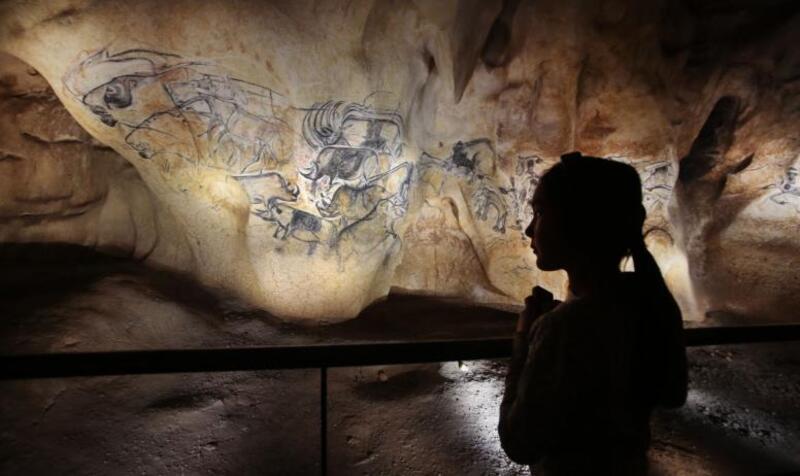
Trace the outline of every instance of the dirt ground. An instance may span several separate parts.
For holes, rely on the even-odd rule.
[[[303,475],[320,473],[319,370],[273,371],[82,378],[0,382],[0,474],[151,475]],[[4,353],[207,347],[462,337],[488,337],[509,334],[514,323],[489,310],[423,298],[394,297],[367,310],[361,318],[333,327],[305,328],[289,326],[231,299],[214,294],[186,278],[75,250],[0,250],[0,348]],[[437,364],[330,369],[328,375],[328,466],[330,475],[526,475],[528,470],[509,461],[501,450],[495,430],[505,371],[505,360]],[[653,422],[653,444],[650,456],[653,474],[700,475],[800,475],[800,347],[795,343],[692,348],[689,352],[691,377],[689,401],[682,410],[657,412]]]

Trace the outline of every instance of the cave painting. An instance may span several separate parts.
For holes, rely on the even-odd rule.
[[[329,101],[309,108],[303,121],[303,137],[314,150],[315,155],[310,165],[298,173],[311,182],[311,191],[315,198],[315,206],[321,217],[337,220],[337,238],[356,229],[360,223],[371,219],[377,214],[388,217],[385,233],[381,238],[396,238],[395,221],[404,215],[408,206],[408,189],[412,177],[413,165],[403,159],[403,121],[398,112],[377,110],[358,103],[346,103],[342,101]]]
[[[792,207],[796,212],[800,212],[800,183],[798,183],[798,178],[799,172],[797,167],[792,166],[787,169],[785,175],[776,183],[766,187],[771,192],[768,196],[769,201],[779,206],[787,206]]]
[[[491,257],[478,249],[482,267],[495,275],[491,285],[511,295],[513,301],[525,292],[534,268],[516,257],[527,248],[523,230],[531,219],[530,200],[548,163],[537,155],[518,155],[507,172],[491,138],[456,140],[441,157],[423,150],[415,161],[405,146],[406,126],[398,109],[371,106],[370,95],[359,101],[327,100],[296,108],[281,91],[238,79],[210,61],[188,60],[175,54],[143,49],[129,49],[114,53],[104,48],[77,62],[62,79],[68,91],[105,127],[118,130],[127,146],[139,159],[155,164],[165,174],[186,167],[220,170],[239,183],[248,196],[250,218],[272,228],[262,239],[272,240],[271,250],[286,252],[284,243],[295,245],[288,252],[323,259],[334,256],[339,273],[352,269],[352,260],[373,252],[397,253],[403,241],[398,227],[409,213],[411,189],[421,186],[426,197],[442,197],[457,190],[464,198],[468,213],[479,227],[466,237],[473,247],[493,249]],[[675,175],[672,162],[641,163],[614,156],[641,169],[644,200],[649,212],[660,212],[670,198]],[[499,258],[505,267],[491,266]]]
[[[512,187],[515,193],[512,203],[514,208],[512,215],[515,219],[512,228],[519,230],[524,230],[533,218],[533,208],[527,205],[532,201],[534,192],[545,170],[543,166],[544,159],[535,155],[530,156],[518,156],[515,170],[515,174],[510,177]]]
[[[485,223],[491,219],[493,231],[502,234],[506,233],[506,224],[508,217],[509,201],[517,200],[513,190],[497,185],[497,155],[492,144],[488,139],[482,138],[465,142],[459,141],[454,144],[450,155],[442,160],[427,153],[422,154],[419,164],[423,181],[430,183],[440,183],[435,193],[442,194],[441,181],[429,176],[430,171],[437,171],[461,178],[469,190],[467,194],[470,198],[470,202],[477,218]]]
[[[669,202],[677,175],[676,168],[672,162],[655,162],[657,163],[646,165],[642,170],[639,164],[643,190],[643,202],[649,214],[662,210]]]
[[[379,216],[385,224],[377,234],[373,226],[361,244],[399,239],[394,224],[407,212],[409,187],[414,165],[403,158],[403,119],[397,111],[376,109],[363,103],[330,100],[304,108],[291,107],[284,96],[269,88],[231,77],[209,63],[185,60],[178,55],[142,49],[133,49],[112,53],[103,48],[80,62],[63,78],[67,88],[104,126],[122,129],[125,143],[144,160],[157,161],[165,173],[178,164],[221,169],[240,182],[250,198],[252,215],[274,226],[273,238],[283,241],[293,240],[307,244],[307,254],[312,256],[320,245],[336,251],[342,241],[358,233],[361,225]],[[313,150],[313,158],[303,167],[295,167],[292,148],[301,139]],[[298,132],[289,123],[302,116],[302,129]]]
[[[454,142],[442,159],[422,150],[418,156],[406,147],[406,123],[397,108],[374,106],[371,99],[386,92],[375,92],[358,101],[328,99],[301,106],[292,105],[283,92],[236,78],[210,61],[188,60],[178,55],[144,49],[127,49],[116,53],[103,48],[76,62],[62,78],[68,92],[105,128],[116,130],[129,150],[168,177],[182,170],[216,170],[235,180],[248,195],[250,226],[267,225],[270,233],[257,235],[270,245],[260,252],[310,256],[320,259],[334,258],[338,272],[352,271],[366,255],[385,256],[384,263],[402,250],[402,223],[409,213],[414,188],[423,187],[425,197],[439,197],[455,191],[464,195],[466,208],[458,220],[472,219],[463,226],[473,230],[462,238],[472,246],[494,246],[493,256],[478,252],[484,269],[492,267],[490,261],[499,255],[516,274],[506,279],[513,290],[491,291],[496,299],[516,300],[529,286],[531,265],[515,263],[519,247],[524,247],[527,210],[543,160],[535,156],[518,156],[517,174],[503,172],[494,144],[488,137]],[[497,251],[511,242],[510,252]],[[246,233],[256,236],[254,227]]]
[[[124,140],[141,158],[149,160],[159,159],[165,168],[169,168],[175,158],[191,164],[224,169],[235,175],[248,175],[272,168],[289,153],[285,137],[293,132],[279,115],[287,106],[286,101],[270,89],[223,75],[212,73],[213,68],[203,63],[186,61],[177,55],[141,49],[132,49],[113,54],[103,48],[79,63],[64,78],[67,89],[107,127],[120,127],[124,132]]]
[[[0,48],[38,71],[75,121],[92,136],[84,144],[101,144],[124,158],[146,193],[132,193],[131,210],[147,209],[135,227],[121,227],[124,206],[98,216],[104,242],[125,244],[149,262],[190,273],[209,286],[224,288],[280,317],[315,322],[347,319],[392,290],[456,297],[469,302],[503,306],[519,305],[535,283],[563,293],[563,277],[538,272],[523,230],[531,218],[528,204],[542,174],[566,151],[613,158],[632,164],[641,174],[648,229],[659,229],[647,239],[687,317],[700,318],[709,311],[782,319],[798,306],[800,279],[787,271],[800,248],[796,232],[800,198],[797,163],[798,78],[798,17],[784,14],[785,1],[769,6],[747,1],[736,9],[693,8],[668,0],[662,15],[631,0],[618,1],[615,7],[551,1],[522,2],[511,10],[496,2],[406,2],[389,9],[381,2],[326,2],[311,13],[305,2],[265,2],[256,6],[203,1],[171,4],[167,21],[151,21],[163,2],[152,0],[124,3],[117,0],[76,6],[66,0],[54,0],[36,11],[17,1],[0,5]],[[96,243],[64,223],[41,239]],[[729,39],[728,31],[758,31],[746,49]],[[13,176],[25,176],[19,166],[2,161]],[[764,18],[774,19],[774,28],[762,29]],[[0,89],[14,86],[3,73]],[[673,24],[704,26],[683,31]],[[30,143],[30,156],[43,153]]]

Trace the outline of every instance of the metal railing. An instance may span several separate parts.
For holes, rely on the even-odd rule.
[[[511,354],[511,338],[490,338],[485,339],[467,339],[375,342],[229,348],[150,350],[99,352],[78,352],[0,355],[0,380],[89,376],[199,372],[248,371],[260,370],[366,366],[508,358]],[[800,324],[694,328],[684,330],[687,346],[741,344],[800,340]]]
[[[510,338],[452,340],[388,342],[225,348],[156,350],[99,352],[82,352],[0,355],[0,380],[76,377],[197,372],[253,371],[258,370],[320,368],[321,474],[327,474],[327,368],[332,367],[347,367],[510,358],[512,342]],[[687,346],[698,346],[776,342],[800,340],[800,324],[781,325],[693,328],[684,330]]]

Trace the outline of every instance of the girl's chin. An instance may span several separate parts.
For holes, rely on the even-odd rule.
[[[539,270],[544,271],[555,271],[561,269],[561,268],[553,263],[549,263],[546,259],[544,259],[540,256],[536,256],[536,265]]]

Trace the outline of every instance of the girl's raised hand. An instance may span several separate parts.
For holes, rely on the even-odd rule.
[[[535,286],[530,296],[526,297],[525,302],[525,308],[520,314],[517,323],[516,331],[527,334],[533,322],[540,316],[548,312],[557,306],[562,301],[555,300],[550,292],[539,286]]]

